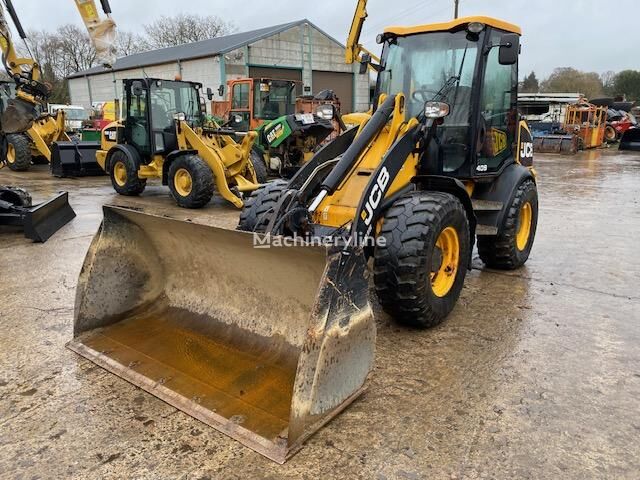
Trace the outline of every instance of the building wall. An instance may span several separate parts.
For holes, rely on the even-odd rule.
[[[313,83],[313,71],[354,73],[354,86],[353,105],[348,105],[348,110],[362,111],[369,109],[369,85],[368,74],[362,75],[357,74],[359,65],[350,66],[344,63],[344,47],[309,24],[303,24],[223,55],[146,67],[115,72],[108,72],[84,78],[75,78],[69,80],[69,89],[72,102],[89,108],[92,102],[109,101],[121,95],[121,79],[145,76],[172,79],[180,72],[185,80],[203,83],[204,91],[209,87],[215,92],[214,100],[223,100],[218,94],[218,87],[230,79],[247,76],[250,66],[258,67],[287,68],[302,70],[302,78],[305,94],[316,93]]]

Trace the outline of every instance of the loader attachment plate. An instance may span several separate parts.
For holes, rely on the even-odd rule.
[[[54,197],[40,204],[33,206],[27,206],[15,205],[8,208],[0,208],[0,225],[10,225],[22,228],[26,237],[36,242],[45,242],[55,233],[61,228],[71,221],[76,215],[68,201],[68,192],[61,192]]]
[[[375,327],[368,299],[365,261],[361,251],[353,251],[346,255],[322,247],[298,246],[263,249],[254,248],[254,235],[145,214],[128,209],[107,206],[103,223],[90,248],[78,284],[73,339],[67,346],[86,358],[275,461],[282,463],[296,451],[305,439],[349,404],[362,390],[374,363]]]

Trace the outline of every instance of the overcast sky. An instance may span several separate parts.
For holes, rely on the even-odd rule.
[[[601,73],[609,70],[640,69],[640,0],[617,0],[610,2],[603,0],[461,0],[461,15],[490,15],[518,24],[523,28],[523,54],[521,60],[521,76],[534,69],[540,78],[549,74],[555,67],[570,66],[583,70]],[[193,0],[110,0],[115,21],[121,29],[133,31],[141,28],[141,24],[163,15],[173,15],[181,12],[207,15],[214,14],[234,23],[240,32],[306,18],[344,44],[353,15],[356,0],[325,0],[316,1],[294,0],[245,1]],[[377,54],[379,47],[375,42],[375,37],[386,25],[417,24],[451,19],[453,14],[453,0],[370,0],[368,8],[369,16],[364,28],[362,42]],[[13,0],[25,29],[54,28],[62,23],[82,23],[72,0]]]

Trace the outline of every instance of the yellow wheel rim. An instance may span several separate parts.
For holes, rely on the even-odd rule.
[[[516,236],[516,245],[519,251],[524,251],[526,248],[529,241],[532,223],[532,208],[530,203],[526,202],[520,209],[519,218],[519,223]]]
[[[12,144],[8,144],[7,155],[7,161],[10,165],[11,164],[15,163],[15,156],[16,158],[15,148]]]
[[[431,280],[432,290],[435,295],[439,297],[444,297],[449,293],[455,282],[460,260],[460,247],[459,238],[456,230],[452,227],[446,227],[440,234],[436,242],[436,248],[440,250],[441,258],[440,265],[436,271],[431,271]]]
[[[187,197],[191,193],[193,185],[193,181],[191,175],[188,170],[181,168],[175,173],[174,179],[174,186],[176,191],[179,195],[183,197]]]
[[[127,171],[126,167],[123,162],[117,162],[113,168],[113,174],[115,182],[120,186],[123,187],[127,184]]]

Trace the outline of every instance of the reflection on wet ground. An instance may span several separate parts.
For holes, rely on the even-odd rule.
[[[38,201],[62,189],[69,190],[78,217],[44,245],[28,244],[19,233],[0,235],[0,400],[0,469],[7,478],[275,478],[376,478],[380,479],[463,478],[637,478],[640,465],[640,299],[637,286],[640,280],[640,155],[610,151],[585,152],[574,157],[537,156],[541,208],[537,242],[526,268],[508,273],[485,270],[476,258],[460,302],[446,323],[431,331],[415,331],[398,326],[378,311],[377,366],[366,394],[308,441],[306,447],[283,467],[277,465],[63,348],[71,337],[75,285],[85,252],[99,223],[102,203],[133,205],[152,212],[233,228],[239,213],[219,199],[201,212],[175,208],[165,187],[151,186],[141,198],[116,197],[107,177],[70,180],[51,179],[43,166],[23,174],[0,171],[0,183],[20,184],[31,189]]]

